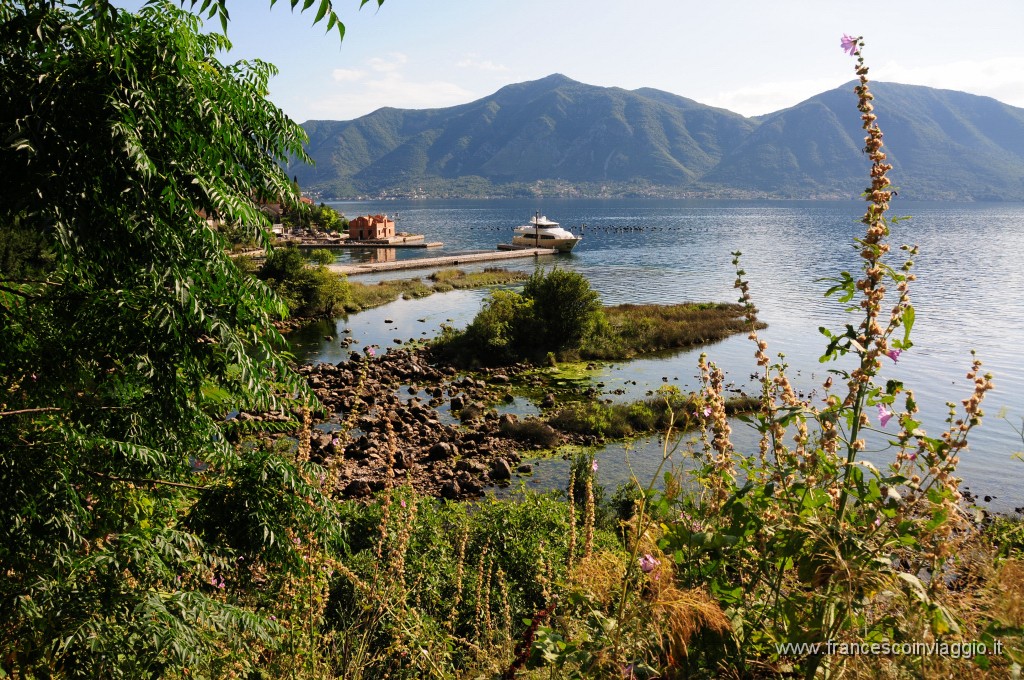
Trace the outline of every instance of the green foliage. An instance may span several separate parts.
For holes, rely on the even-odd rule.
[[[0,271],[6,279],[13,283],[19,281],[43,279],[52,268],[54,259],[50,238],[45,231],[29,229],[18,219],[12,222],[0,225]]]
[[[455,269],[440,270],[427,277],[432,283],[425,282],[417,278],[381,281],[375,284],[365,284],[354,281],[349,284],[350,298],[345,305],[346,312],[355,312],[376,307],[402,297],[406,299],[414,299],[428,296],[436,292],[501,285],[523,280],[526,276],[520,272],[490,268],[480,272],[465,272]]]
[[[500,430],[503,434],[521,442],[537,445],[544,448],[552,448],[558,444],[560,440],[558,432],[549,425],[535,418],[530,418],[519,421],[505,421],[500,426]]]
[[[465,341],[477,356],[487,357],[491,363],[507,363],[530,353],[528,338],[534,337],[531,330],[534,326],[534,304],[532,300],[513,291],[505,290],[496,290],[491,293],[483,307],[465,331]]]
[[[993,517],[984,528],[985,535],[997,549],[1000,557],[1020,559],[1024,556],[1024,521],[1019,515],[1014,517],[998,516]]]
[[[587,338],[580,350],[580,356],[589,359],[614,360],[628,359],[646,353],[687,348],[719,341],[734,334],[751,330],[744,307],[737,304],[715,303],[683,303],[672,305],[640,305],[626,304],[604,308],[605,322],[597,327]],[[765,328],[765,324],[758,322],[755,328]]]
[[[295,169],[306,188],[320,188],[337,198],[377,195],[424,198],[495,197],[535,200],[538,196],[567,197],[683,198],[697,194],[707,198],[855,198],[863,184],[857,149],[863,134],[846,114],[850,101],[850,86],[837,87],[787,109],[754,119],[648,89],[626,93],[554,77],[520,84],[475,103],[481,110],[502,108],[506,115],[484,120],[466,117],[462,105],[432,111],[428,122],[420,111],[383,109],[354,121],[316,121],[305,124],[318,167]],[[904,190],[917,199],[952,200],[1024,200],[1020,179],[1024,171],[1017,140],[1024,137],[1024,116],[1017,107],[967,93],[882,82],[877,112],[891,120],[889,134],[903,174]],[[561,102],[557,108],[537,107],[542,96]],[[450,167],[460,167],[460,176],[451,178]],[[594,158],[609,159],[609,165],[593,162]],[[689,142],[683,146],[672,143],[681,137]]]
[[[702,407],[699,395],[672,391],[650,399],[627,403],[609,403],[587,400],[568,403],[557,408],[547,419],[548,423],[562,432],[591,435],[613,439],[620,439],[667,430],[670,425],[679,433],[699,425],[697,410]],[[750,397],[741,396],[728,398],[724,403],[725,413],[730,416],[757,411],[758,401]]]
[[[313,227],[321,231],[343,231],[349,224],[337,211],[323,203],[313,207],[304,202],[285,210],[282,216],[282,224],[290,228],[309,228]]]
[[[243,562],[287,573],[295,564],[273,550],[298,524],[319,532],[323,498],[313,494],[300,462],[285,453],[244,453],[227,445],[225,418],[231,410],[264,411],[282,407],[281,394],[311,397],[278,351],[284,344],[269,322],[285,314],[284,304],[264,285],[241,273],[224,251],[229,244],[200,217],[200,211],[246,227],[251,240],[266,245],[265,221],[255,201],[298,199],[278,163],[302,155],[303,131],[265,98],[274,68],[262,62],[222,64],[217,55],[230,46],[223,34],[203,34],[198,17],[163,1],[146,5],[136,14],[116,10],[106,1],[0,4],[1,174],[5,180],[0,222],[5,244],[0,281],[0,573],[0,669],[21,677],[144,677],[184,672],[213,678],[252,669],[258,650],[275,646],[280,628],[233,595]],[[229,537],[213,528],[252,506],[262,509],[246,520],[260,525]],[[203,1],[199,9],[227,18],[224,1]],[[315,18],[341,28],[325,0]]]
[[[449,331],[434,344],[438,355],[462,365],[486,364],[499,365],[526,359],[539,363],[546,360],[552,366],[559,358],[628,359],[641,354],[686,348],[718,341],[736,333],[749,331],[751,326],[743,305],[718,303],[684,303],[672,305],[621,305],[604,308],[587,280],[580,274],[555,269],[548,273],[538,270],[526,281],[522,294],[506,290],[495,291],[485,302],[484,306],[464,332]],[[754,328],[764,328],[765,324],[754,321]],[[624,430],[618,427],[616,436],[624,436]]]
[[[272,251],[256,275],[268,283],[281,298],[285,300],[292,317],[330,316],[345,306],[351,297],[346,279],[327,270],[325,265],[335,260],[333,254],[327,249],[316,249],[305,253],[294,245]],[[315,262],[317,266],[310,266],[309,261]]]
[[[598,293],[591,288],[588,280],[581,274],[556,268],[547,273],[540,269],[526,281],[523,291],[523,297],[533,302],[534,327],[528,330],[530,339],[538,345],[541,352],[558,351],[578,348],[604,317]]]
[[[343,558],[346,566],[334,576],[323,626],[338,651],[334,672],[337,677],[456,677],[474,668],[489,668],[493,672],[506,665],[523,621],[545,606],[566,575],[570,515],[567,505],[551,494],[522,493],[507,501],[488,500],[471,507],[421,497],[404,489],[383,491],[370,505],[344,504],[343,519],[353,540]]]
[[[335,259],[334,253],[328,249],[312,249],[306,256],[309,261],[317,265],[324,266],[333,263]]]
[[[578,348],[585,338],[603,322],[602,309],[599,298],[585,277],[577,273],[555,269],[548,273],[538,269],[526,282],[522,294],[507,290],[496,290],[489,296],[480,312],[463,332],[447,331],[435,344],[436,353],[451,360],[464,363],[508,364],[524,358],[540,361],[550,352],[561,352]]]

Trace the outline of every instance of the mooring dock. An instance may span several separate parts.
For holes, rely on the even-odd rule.
[[[348,276],[381,272],[454,266],[471,263],[523,258],[537,258],[556,254],[556,250],[541,248],[527,248],[520,250],[498,251],[481,251],[434,257],[418,258],[386,262],[349,265],[332,264],[326,266],[330,271]]]

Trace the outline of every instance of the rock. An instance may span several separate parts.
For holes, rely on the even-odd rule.
[[[556,403],[556,399],[554,393],[549,393],[544,396],[541,404],[542,408],[550,408],[554,407]]]
[[[446,442],[439,442],[430,447],[427,456],[427,460],[441,460],[449,458],[453,455],[452,449],[453,449],[452,445]]]
[[[531,474],[533,470],[533,466],[531,464],[523,463],[517,466],[516,472],[523,474]]]
[[[479,474],[485,470],[485,466],[481,462],[466,459],[462,459],[457,463],[455,468],[456,470],[470,473]]]
[[[461,496],[462,490],[458,482],[454,480],[444,483],[440,489],[441,497],[450,500],[456,500]]]
[[[511,479],[512,471],[508,462],[503,458],[497,458],[492,463],[490,475],[491,479],[498,481],[506,481]]]
[[[354,480],[348,484],[343,491],[343,494],[347,497],[364,497],[369,496],[372,492],[370,484],[364,480]]]

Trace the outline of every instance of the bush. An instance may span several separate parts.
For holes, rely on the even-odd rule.
[[[589,282],[582,274],[556,269],[546,274],[540,269],[524,285],[523,296],[533,302],[533,340],[543,352],[553,351],[557,352],[578,348],[603,318],[602,306],[598,294],[590,286]]]
[[[312,250],[307,256],[294,245],[273,251],[257,273],[258,278],[267,282],[287,304],[291,315],[296,317],[331,316],[349,301],[350,289],[345,278],[330,272],[324,265],[334,259],[333,254],[327,249]],[[307,258],[317,262],[316,266],[309,266]]]
[[[539,362],[549,354],[578,348],[589,334],[603,323],[603,315],[599,297],[582,275],[555,269],[549,273],[538,270],[527,281],[522,294],[506,290],[497,290],[491,293],[480,312],[463,332],[448,331],[433,345],[439,356],[464,365],[484,364],[501,365],[527,359]]]

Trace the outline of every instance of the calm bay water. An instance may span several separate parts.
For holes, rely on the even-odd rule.
[[[837,329],[860,320],[844,313],[840,303],[822,296],[829,284],[822,280],[844,270],[856,272],[859,259],[852,240],[861,233],[862,202],[816,202],[557,200],[535,201],[400,201],[333,204],[347,216],[382,212],[399,216],[398,228],[445,243],[442,249],[396,251],[395,257],[405,258],[494,249],[537,210],[576,232],[584,228],[584,239],[571,255],[554,257],[545,263],[584,273],[606,304],[736,300],[731,252],[739,250],[760,316],[770,326],[762,335],[773,353],[784,352],[797,388],[809,393],[822,384],[830,367],[817,361],[825,346],[819,326]],[[893,229],[893,244],[919,244],[912,297],[917,313],[913,348],[895,365],[886,365],[884,377],[900,379],[917,394],[927,430],[935,436],[941,431],[948,401],[958,402],[970,394],[971,384],[965,377],[974,349],[995,377],[996,389],[986,398],[986,421],[972,436],[970,452],[963,456],[959,473],[973,492],[995,498],[983,506],[1003,512],[1024,505],[1024,462],[1011,457],[1024,446],[1010,424],[1020,428],[1024,412],[1024,204],[895,203],[893,214],[913,216]],[[359,346],[432,335],[443,322],[465,325],[479,308],[486,291],[457,291],[414,301],[402,301],[337,321],[337,333],[349,328]],[[683,389],[694,389],[698,350],[610,366],[600,378],[606,391],[622,388],[626,394],[605,396],[625,400],[641,398],[667,380]],[[737,389],[752,389],[753,346],[741,335],[702,349],[725,370]],[[335,342],[324,342],[322,329],[313,329],[294,338],[298,355],[312,361],[337,361],[348,354]],[[639,442],[628,458],[641,475],[661,451],[656,441]],[[626,474],[623,449],[615,446],[601,453],[602,471],[612,478]],[[564,473],[558,462],[544,461],[530,484],[543,485]],[[754,434],[739,422],[735,423],[737,448],[753,446]],[[368,258],[366,252],[341,251],[339,261]],[[532,270],[534,264],[513,260],[494,265]],[[379,275],[374,278],[426,276],[426,271]]]

